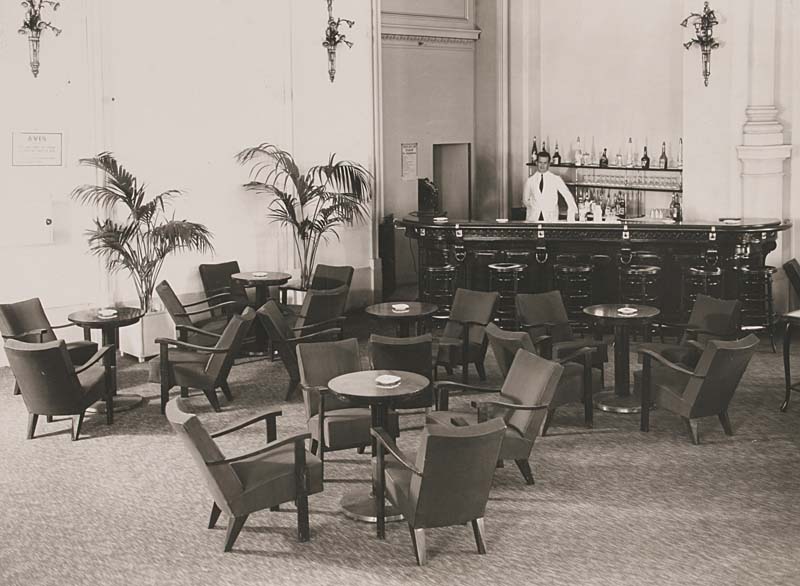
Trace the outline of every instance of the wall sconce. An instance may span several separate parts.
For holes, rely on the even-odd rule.
[[[344,34],[339,33],[339,27],[341,23],[346,23],[350,28],[354,25],[355,21],[340,18],[334,20],[332,8],[333,0],[327,0],[328,11],[329,15],[325,38],[322,45],[327,48],[328,58],[328,71],[331,84],[334,80],[336,69],[336,47],[341,43],[345,43],[348,47],[352,47],[353,43],[347,40]]]
[[[59,2],[51,0],[23,0],[21,4],[26,11],[23,23],[18,32],[23,35],[27,34],[29,43],[29,53],[31,70],[35,78],[38,77],[39,69],[39,53],[41,32],[46,29],[51,29],[57,37],[62,32],[59,28],[52,26],[50,22],[42,20],[41,14],[42,6],[50,6],[54,12],[61,6]]]
[[[681,22],[680,25],[686,28],[690,21],[694,27],[696,37],[688,42],[682,44],[688,50],[692,45],[696,44],[700,45],[702,62],[702,73],[704,80],[704,85],[707,87],[710,75],[710,64],[711,50],[720,47],[719,43],[713,37],[713,26],[719,24],[714,12],[709,6],[709,2],[705,1],[702,14],[692,13]]]

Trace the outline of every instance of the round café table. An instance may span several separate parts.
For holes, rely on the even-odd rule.
[[[395,322],[396,326],[396,332],[398,337],[409,337],[411,325],[414,324],[414,335],[419,333],[419,323],[431,316],[438,310],[438,306],[434,304],[422,302],[409,301],[407,302],[388,302],[380,303],[368,306],[365,310],[366,313],[379,320],[386,320]],[[399,305],[406,305],[407,309],[400,311],[394,308]]]
[[[337,395],[349,399],[358,404],[368,404],[371,412],[371,428],[386,427],[389,407],[397,402],[420,393],[430,385],[429,379],[419,374],[397,370],[366,370],[344,374],[331,379],[328,384],[328,388]],[[373,474],[372,483],[372,491],[353,491],[345,494],[340,503],[345,515],[355,520],[376,523],[378,519],[374,494],[377,481]],[[399,383],[389,388],[377,384],[376,378],[382,375],[391,375],[400,377]],[[402,520],[402,515],[387,502],[385,509],[385,521]],[[376,458],[376,440],[372,438],[372,457]],[[382,528],[378,527],[379,535]],[[376,472],[374,463],[372,469]]]
[[[289,273],[277,272],[255,271],[253,272],[240,272],[232,274],[231,278],[240,283],[245,287],[251,287],[255,288],[256,298],[256,310],[264,305],[269,297],[269,287],[285,284],[291,277]],[[265,330],[258,324],[254,326],[257,346],[266,350],[267,354],[272,355],[270,343]]]
[[[144,399],[141,395],[129,393],[123,394],[117,394],[117,373],[116,356],[119,349],[119,328],[131,325],[139,321],[145,312],[139,308],[125,307],[114,307],[117,313],[113,316],[105,317],[101,316],[97,307],[73,312],[66,317],[69,321],[83,328],[84,332],[84,339],[91,340],[91,329],[100,329],[102,334],[102,345],[114,345],[115,349],[108,354],[114,398],[113,403],[113,411],[118,412],[128,410],[140,405]],[[105,402],[98,402],[87,410],[100,413],[105,413]]]
[[[630,392],[630,356],[629,331],[631,327],[647,326],[660,313],[659,309],[651,306],[634,304],[602,304],[589,306],[583,309],[583,313],[593,319],[596,324],[613,326],[615,338],[614,351],[614,362],[615,378],[613,391],[599,393],[595,395],[595,405],[602,411],[627,414],[641,412],[641,400]],[[644,327],[645,342],[650,341],[650,327]]]

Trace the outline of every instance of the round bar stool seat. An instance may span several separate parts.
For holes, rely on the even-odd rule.
[[[447,264],[442,266],[428,266],[423,269],[421,293],[420,296],[423,302],[431,303],[437,305],[440,309],[433,315],[433,319],[446,319],[449,315],[455,293],[455,289],[457,272],[457,267],[451,264]]]
[[[773,304],[772,277],[778,271],[775,267],[767,265],[762,267],[754,267],[744,266],[738,267],[739,283],[739,298],[742,303],[742,330],[766,330],[769,334],[773,352],[777,352],[774,341],[774,326],[775,318]]]
[[[519,284],[527,265],[522,263],[504,262],[488,264],[489,274],[490,291],[495,291],[499,293],[498,306],[496,310],[497,320],[502,328],[503,324],[516,328],[516,321],[515,298],[519,290]]]

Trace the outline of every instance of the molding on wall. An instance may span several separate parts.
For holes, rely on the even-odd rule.
[[[381,38],[385,41],[394,41],[404,44],[415,45],[430,44],[451,46],[452,45],[466,45],[471,47],[480,37],[480,29],[464,29],[445,27],[437,27],[406,25],[384,25],[381,29]]]

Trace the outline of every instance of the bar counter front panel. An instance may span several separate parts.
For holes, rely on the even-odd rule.
[[[553,267],[559,254],[586,257],[608,256],[608,261],[594,264],[593,279],[593,303],[611,303],[619,301],[619,266],[630,263],[635,252],[653,252],[660,257],[661,275],[660,308],[666,320],[677,321],[681,320],[681,285],[686,268],[712,262],[722,269],[721,297],[739,298],[738,269],[744,266],[755,268],[764,266],[766,257],[775,247],[778,233],[791,227],[791,222],[774,219],[746,218],[736,222],[720,222],[688,221],[680,223],[630,221],[610,222],[561,222],[553,223],[518,221],[497,222],[449,220],[445,223],[435,223],[432,218],[411,215],[396,221],[396,226],[404,228],[406,236],[418,241],[418,276],[420,284],[425,267],[452,264],[458,268],[457,286],[478,289],[487,288],[486,267],[475,259],[493,257],[495,262],[504,262],[508,251],[523,253],[509,256],[528,265],[519,291],[540,292],[555,288]]]

